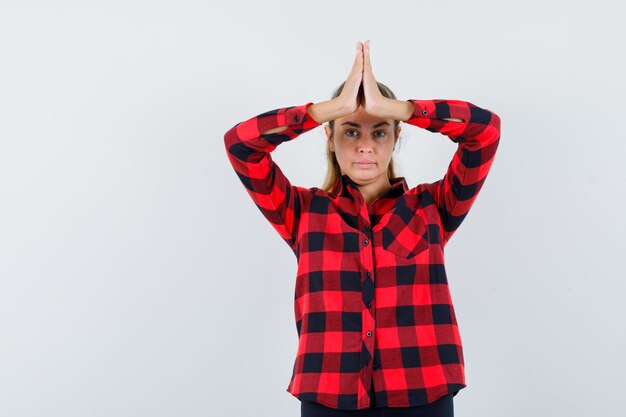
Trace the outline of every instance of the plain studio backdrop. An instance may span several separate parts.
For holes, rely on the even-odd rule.
[[[228,162],[222,137],[235,124],[271,109],[327,100],[352,69],[356,41],[370,40],[374,75],[403,99],[462,99],[496,112],[502,119],[501,141],[495,161],[476,203],[446,248],[446,267],[465,352],[467,387],[454,398],[457,416],[580,416],[620,414],[621,385],[626,371],[624,213],[626,137],[623,132],[626,65],[623,50],[623,2],[371,1],[231,1],[216,6],[204,1],[3,1],[0,6],[0,416],[44,416],[299,416],[299,401],[286,391],[298,345],[293,303],[297,259],[253,203]],[[457,146],[445,136],[402,123],[401,144],[394,154],[410,187],[442,178]],[[323,128],[319,127],[277,148],[272,156],[295,185],[320,187],[325,170]]]

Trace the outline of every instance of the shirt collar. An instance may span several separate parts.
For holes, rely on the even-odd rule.
[[[383,195],[386,197],[398,197],[408,190],[408,185],[406,181],[405,177],[396,177],[388,179],[391,184],[391,188]],[[358,189],[358,185],[346,174],[345,174],[338,178],[333,187],[331,192],[335,195],[340,195],[344,189]]]

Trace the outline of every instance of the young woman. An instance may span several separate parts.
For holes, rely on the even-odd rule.
[[[294,299],[294,309],[299,344],[287,392],[301,400],[301,416],[374,416],[397,417],[453,416],[453,397],[466,386],[462,344],[445,270],[443,249],[472,206],[493,163],[500,136],[500,119],[495,113],[462,100],[400,100],[383,84],[375,80],[370,61],[369,42],[358,43],[353,69],[329,101],[273,109],[235,125],[224,135],[228,159],[257,207],[294,252],[298,262]],[[404,177],[396,177],[392,156],[400,131],[400,121],[442,134],[459,145],[442,180],[409,188]],[[292,185],[269,154],[278,146],[326,122],[328,168],[325,183],[321,188]]]

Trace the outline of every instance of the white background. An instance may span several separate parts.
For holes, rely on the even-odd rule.
[[[581,416],[618,414],[626,366],[624,233],[625,171],[623,19],[626,7],[620,1],[455,1],[262,1],[231,1],[218,5],[203,1],[3,1],[0,9],[0,416],[299,416],[299,401],[286,392],[298,343],[292,304],[296,266],[292,252],[253,204],[226,158],[222,135],[236,123],[272,109],[327,100],[351,69],[356,42],[370,39],[373,73],[402,99],[462,99],[496,112],[502,119],[501,142],[492,169],[472,210],[446,248],[446,268],[464,345],[467,385],[454,399],[456,416]],[[395,155],[410,186],[441,179],[457,146],[444,136],[402,123],[401,144]],[[323,129],[319,127],[276,149],[274,158],[295,185],[320,187],[325,170]]]

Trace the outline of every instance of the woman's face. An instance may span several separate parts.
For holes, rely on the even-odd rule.
[[[398,126],[395,136],[393,130],[394,120],[374,117],[366,113],[360,105],[355,113],[334,120],[334,134],[331,138],[329,126],[325,126],[326,135],[329,141],[328,145],[335,155],[341,169],[341,175],[347,174],[355,182],[360,185],[374,184],[379,186],[388,183],[387,170],[401,128]]]

